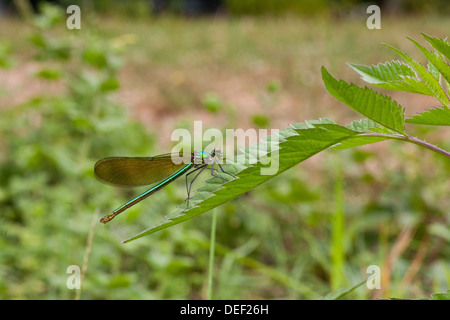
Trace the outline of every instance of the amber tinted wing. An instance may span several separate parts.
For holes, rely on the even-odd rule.
[[[112,157],[99,160],[94,167],[94,172],[96,176],[100,181],[114,185],[135,186],[149,185],[163,180],[169,177],[184,167],[191,162],[191,157],[179,158],[184,161],[179,164],[175,164],[172,160],[172,153],[151,157]]]

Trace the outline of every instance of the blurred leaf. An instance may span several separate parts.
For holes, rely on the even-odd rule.
[[[30,37],[30,41],[35,45],[38,47],[42,48],[46,48],[47,44],[46,38],[45,38],[43,34],[37,33],[33,33]]]
[[[325,300],[338,300],[342,298],[353,291],[357,288],[361,286],[365,283],[366,283],[366,280],[364,280],[351,287],[347,288],[343,288],[336,291],[328,294],[321,299]]]
[[[270,121],[268,117],[266,115],[262,114],[257,114],[252,116],[252,123],[256,126],[261,128],[270,126]]]
[[[276,80],[271,80],[267,85],[267,91],[271,93],[274,93],[279,91],[281,87],[281,83],[280,82]]]
[[[61,71],[57,69],[43,69],[41,70],[35,74],[37,77],[48,80],[56,80],[60,79],[61,75]]]
[[[108,64],[106,56],[106,53],[99,49],[91,48],[89,48],[84,51],[82,56],[84,61],[93,66],[99,69],[103,69],[103,68],[107,67]]]
[[[372,157],[374,157],[375,152],[369,152],[356,149],[354,149],[351,155],[353,160],[358,163],[362,163],[366,161],[368,159]]]
[[[63,11],[61,7],[50,4],[43,2],[39,2],[39,8],[40,14],[35,17],[33,22],[36,27],[43,29],[49,29],[58,25],[62,22],[64,15]]]
[[[101,82],[100,89],[103,93],[104,92],[114,91],[120,88],[120,83],[118,79],[116,78],[109,78]]]
[[[448,242],[450,242],[450,230],[449,226],[442,223],[435,223],[429,226],[428,225],[428,230],[430,233],[431,234],[435,236],[441,237],[447,241]]]
[[[432,294],[431,297],[432,295],[432,300],[450,300],[450,290],[447,290],[447,293],[442,293]]]
[[[45,34],[35,33],[30,36],[31,41],[37,48],[42,49],[37,53],[37,58],[41,60],[50,59],[56,59],[66,61],[71,58],[71,52],[72,48],[69,42],[63,39],[57,39],[49,37],[48,38]]]
[[[307,182],[296,179],[288,179],[287,181],[283,182],[282,186],[268,186],[267,188],[269,192],[270,200],[274,200],[279,203],[287,204],[294,203],[301,203],[317,201],[320,197],[319,193],[313,190]]]
[[[126,288],[130,286],[131,282],[130,277],[125,274],[118,274],[111,279],[108,285],[109,288]]]
[[[62,41],[58,42],[52,42],[50,43],[50,47],[48,49],[48,53],[53,57],[57,59],[65,61],[70,59],[71,55],[71,51],[72,49],[71,45],[65,42],[65,41]]]
[[[11,47],[8,43],[1,41],[0,44],[0,68],[7,69],[8,69],[14,66],[14,60],[11,55],[12,52]]]
[[[214,113],[218,113],[223,107],[223,103],[222,101],[216,94],[212,93],[208,93],[204,95],[203,100],[203,104],[204,106],[209,112]]]

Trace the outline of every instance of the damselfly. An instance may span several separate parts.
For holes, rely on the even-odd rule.
[[[221,150],[217,148],[210,153],[203,151],[196,151],[185,157],[180,157],[179,153],[174,154],[172,153],[164,154],[152,157],[111,157],[102,159],[97,162],[94,167],[94,172],[96,176],[100,181],[121,186],[143,186],[158,183],[141,194],[122,205],[110,213],[101,218],[100,222],[106,223],[122,212],[161,189],[176,179],[186,174],[187,202],[187,209],[189,206],[189,199],[192,185],[196,178],[211,164],[211,175],[224,180],[228,180],[215,174],[214,173],[214,165],[216,162],[221,171],[231,176],[235,177],[223,169],[219,162],[222,156]],[[197,171],[197,173],[188,185],[188,176]],[[173,161],[178,158],[178,162]]]

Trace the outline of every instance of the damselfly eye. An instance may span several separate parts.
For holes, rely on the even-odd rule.
[[[215,157],[220,158],[222,157],[222,152],[220,148],[215,148],[211,154]]]

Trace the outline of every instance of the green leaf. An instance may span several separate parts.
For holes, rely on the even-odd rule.
[[[269,127],[270,125],[270,121],[267,115],[263,114],[256,114],[252,116],[252,123],[256,126],[261,128],[264,127]]]
[[[361,65],[349,64],[361,77],[363,80],[376,86],[384,89],[402,91],[422,94],[427,95],[432,95],[432,92],[417,78],[413,69],[408,65],[400,61],[393,61],[369,67]]]
[[[61,71],[57,69],[43,69],[41,70],[35,74],[37,77],[48,80],[57,80],[61,78]]]
[[[218,113],[223,107],[223,103],[220,97],[213,93],[206,93],[203,98],[203,104],[208,111],[212,113]]]
[[[427,69],[429,73],[431,73],[440,83],[441,75],[436,67],[429,61],[427,64]],[[439,56],[439,53],[436,51],[433,53],[438,56]]]
[[[380,127],[380,125],[371,119],[364,118],[357,121],[352,121],[352,123],[351,124],[346,126],[346,128],[356,131],[362,132],[366,132]]]
[[[8,69],[14,66],[14,61],[12,57],[12,52],[10,44],[2,41],[0,41],[0,68],[7,69]]]
[[[429,51],[418,43],[412,39],[408,38],[408,39],[416,45],[426,57],[430,62],[444,78],[447,82],[450,82],[450,68],[447,64],[440,56],[433,53]],[[447,100],[448,102],[448,97]]]
[[[434,38],[430,37],[425,34],[422,33],[422,35],[433,47],[435,49],[445,56],[446,58],[450,60],[450,43],[444,39]]]
[[[128,242],[195,217],[212,209],[226,202],[236,198],[278,175],[290,168],[320,152],[344,140],[359,134],[360,133],[338,125],[327,119],[322,119],[304,124],[295,124],[291,128],[280,130],[277,136],[269,136],[260,143],[246,149],[244,154],[236,157],[233,164],[228,164],[223,168],[231,174],[235,174],[237,178],[224,183],[221,179],[217,178],[208,179],[203,187],[201,187],[191,199],[191,208],[185,211],[181,208],[166,217],[159,223],[124,241]],[[265,162],[268,158],[278,162],[278,171],[271,175],[263,175],[261,170],[271,165]],[[237,159],[257,159],[257,163],[249,164],[240,164]],[[277,142],[273,147],[267,148],[268,141]],[[216,173],[227,179],[227,175],[220,172]],[[265,155],[265,149],[272,150]],[[263,155],[258,154],[262,151]]]
[[[346,126],[346,128],[356,131],[362,132],[361,134],[353,137],[350,139],[345,140],[338,144],[332,147],[336,150],[341,150],[351,148],[382,141],[393,138],[387,135],[395,134],[395,132],[378,124],[370,119],[365,118],[358,121],[354,121],[349,125]],[[376,133],[380,133],[383,135],[376,135]]]
[[[93,48],[89,48],[84,51],[82,57],[85,62],[99,69],[105,68],[108,64],[106,53],[107,52],[101,51],[103,50]]]
[[[427,87],[434,97],[438,99],[442,104],[447,106],[450,103],[445,93],[439,84],[439,82],[432,74],[427,71],[425,67],[413,60],[410,56],[386,44],[384,45],[389,48],[395,52],[403,58],[417,73],[421,78],[426,87]]]
[[[412,117],[405,120],[408,124],[409,123],[428,125],[433,125],[450,126],[450,109],[443,107],[439,108],[433,108],[421,113],[417,114]]]
[[[349,64],[349,66],[359,73],[364,81],[374,84],[378,83],[402,80],[402,77],[407,76],[412,77],[416,76],[414,70],[408,65],[400,61],[391,61],[383,64],[373,65],[369,67],[367,66],[355,64]]]
[[[446,290],[448,291],[446,293],[442,293],[432,294],[431,296],[433,301],[434,300],[450,300],[450,290]]]
[[[371,136],[359,136],[352,139],[347,140],[333,147],[333,149],[338,150],[342,150],[360,146],[368,144],[370,144],[382,141],[389,139],[389,137]]]
[[[433,96],[433,94],[424,83],[417,78],[413,77],[403,77],[402,81],[396,81],[374,84],[374,85],[381,88],[389,90],[403,91],[406,92],[417,93],[429,96]]]
[[[101,92],[107,92],[116,90],[120,88],[120,83],[118,79],[114,77],[109,77],[101,82],[100,87]]]
[[[368,88],[361,88],[353,84],[349,84],[342,80],[339,81],[332,77],[325,68],[322,68],[322,76],[326,87],[330,94],[356,111],[376,122],[398,133],[404,133],[404,110],[399,104],[390,97],[375,92]]]

